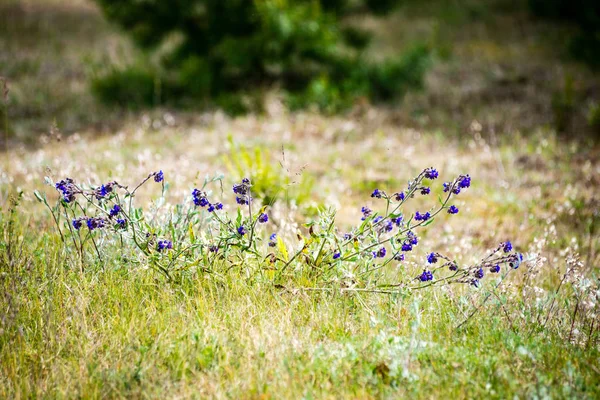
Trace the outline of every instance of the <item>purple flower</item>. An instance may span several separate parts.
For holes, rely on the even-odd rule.
[[[116,220],[116,227],[119,228],[124,229],[126,226],[126,220],[121,218],[120,218]]]
[[[396,226],[400,227],[401,224],[403,220],[403,217],[401,216],[397,216],[399,217],[393,218],[391,220]]]
[[[193,201],[195,205],[196,206],[205,207],[210,204],[210,203],[205,192],[201,191],[195,188],[192,192]]]
[[[456,214],[460,211],[459,210],[455,205],[453,205],[448,208],[448,213],[451,214]]]
[[[163,252],[161,251],[172,249],[172,242],[168,240],[159,240],[157,244],[157,249],[159,252]]]
[[[269,222],[268,221],[269,219],[268,214],[264,213],[261,213],[258,218],[258,222],[263,223]]]
[[[275,247],[276,245],[277,234],[276,233],[272,233],[269,238],[269,243],[267,244],[271,247]]]
[[[410,242],[407,241],[402,244],[401,249],[402,251],[407,252],[412,250],[413,246]]]
[[[477,288],[481,287],[480,286],[480,281],[477,279],[472,279],[470,282],[471,285]]]
[[[491,273],[499,273],[501,268],[499,264],[495,264],[497,265],[491,267],[490,270]]]
[[[219,210],[223,209],[223,204],[219,202],[215,204],[216,209]]]
[[[105,184],[107,185],[102,184],[99,188],[97,188],[95,192],[96,198],[100,200],[101,199],[105,197],[110,193],[112,192],[112,188],[113,184],[111,183]]]
[[[237,230],[238,234],[242,236],[246,234],[247,232],[244,226],[243,225],[237,228]]]
[[[154,181],[158,183],[163,181],[164,179],[164,174],[162,170],[159,171],[154,173]]]
[[[348,240],[352,239],[352,234],[350,233],[345,233],[343,237],[344,240]]]
[[[427,258],[427,262],[430,264],[436,263],[438,260],[436,253],[433,252],[429,254]]]
[[[438,171],[432,167],[425,169],[425,177],[429,179],[436,179],[439,175]]]
[[[209,247],[209,251],[211,252],[215,252],[214,253],[218,252],[219,248],[217,245],[212,245]]]
[[[512,243],[510,241],[506,241],[503,245],[503,251],[506,253],[510,252],[513,248]]]
[[[424,282],[433,280],[433,274],[431,271],[425,270],[423,272],[418,278],[420,281]]]
[[[208,212],[213,212],[215,210],[215,206],[213,204],[209,204],[208,208],[207,209]]]
[[[466,188],[470,187],[471,183],[471,179],[469,175],[468,174],[466,175],[461,177],[458,183],[458,186],[461,188]]]
[[[340,258],[341,254],[339,251],[338,252],[334,252],[333,257],[332,257],[334,260]]]
[[[428,220],[431,216],[432,215],[428,212],[427,212],[424,214],[420,214],[418,210],[415,215],[414,219],[418,221],[424,221]]]
[[[69,203],[75,200],[75,196],[76,188],[71,178],[66,178],[55,184],[56,189],[62,192],[63,200],[65,203]]]
[[[405,196],[404,192],[400,192],[395,194],[395,200],[398,201],[404,201],[405,197]]]
[[[372,224],[376,224],[383,220],[383,216],[378,216],[374,218],[372,222],[374,223]]]
[[[239,197],[240,196],[236,197],[236,202],[240,205],[247,205],[252,201],[252,197],[247,196]]]
[[[458,267],[456,263],[452,262],[449,265],[449,269],[452,271],[457,271],[458,269]]]
[[[401,253],[399,253],[395,255],[394,258],[395,261],[404,261],[405,259],[405,255]]]
[[[365,206],[364,205],[361,209],[362,214],[363,212],[363,217],[360,219],[364,221],[365,220],[372,214],[372,210]]]
[[[509,264],[512,269],[518,269],[523,260],[523,255],[522,253],[518,253],[515,258],[513,262],[512,260]]]
[[[474,276],[478,279],[482,279],[484,276],[484,272],[483,268],[479,268],[474,274]]]
[[[412,232],[413,231],[408,231],[407,234],[407,238],[412,245],[417,245],[418,243],[418,239],[417,235]]]
[[[92,231],[95,229],[104,227],[106,222],[102,217],[96,217],[92,218],[89,218],[86,220],[86,224],[89,230]]]
[[[81,219],[73,219],[72,222],[73,227],[77,230],[81,229],[82,223]]]
[[[383,229],[385,232],[389,232],[393,230],[393,225],[394,225],[392,221],[390,220],[388,220],[384,225]]]
[[[248,195],[250,188],[250,180],[247,178],[243,178],[241,183],[239,184],[234,184],[233,187],[233,192],[239,195],[244,196]]]
[[[120,213],[121,209],[121,207],[117,204],[115,204],[110,211],[110,216],[112,217],[116,216]]]
[[[421,194],[424,195],[428,195],[430,192],[430,188],[428,187],[421,187]]]
[[[378,189],[376,189],[372,192],[371,197],[374,198],[382,198],[383,194],[383,192]]]
[[[372,252],[373,257],[376,258],[384,258],[386,255],[386,250],[384,246],[377,251]]]

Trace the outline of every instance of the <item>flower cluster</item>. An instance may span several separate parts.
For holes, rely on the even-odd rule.
[[[243,178],[240,184],[233,184],[233,192],[238,195],[236,199],[237,204],[242,205],[249,205],[253,200],[250,194],[250,190],[251,186],[250,180],[247,178]]]
[[[178,205],[164,218],[157,216],[145,217],[142,209],[133,207],[131,203],[137,189],[150,180],[164,185],[164,174],[162,170],[150,174],[132,191],[114,181],[85,190],[68,178],[56,183],[55,188],[60,193],[59,208],[48,207],[53,214],[56,210],[70,216],[69,232],[81,253],[88,239],[94,242],[93,248],[99,257],[103,246],[131,246],[138,249],[152,261],[154,268],[169,277],[173,270],[196,269],[201,261],[204,270],[244,260],[248,257],[254,258],[259,266],[267,259],[277,279],[294,279],[296,273],[303,281],[307,275],[316,276],[323,282],[332,282],[346,279],[347,270],[360,275],[361,279],[348,284],[353,286],[359,282],[379,282],[387,278],[382,269],[391,262],[402,262],[412,257],[419,260],[420,268],[411,270],[411,262],[401,268],[404,281],[391,283],[390,286],[417,288],[450,283],[464,283],[478,287],[487,273],[500,274],[504,265],[506,272],[518,268],[524,257],[516,252],[510,241],[502,242],[493,252],[476,264],[464,266],[437,251],[416,252],[414,248],[419,245],[418,229],[428,225],[436,218],[459,213],[458,207],[450,204],[453,198],[471,186],[470,175],[460,175],[450,182],[437,186],[429,182],[439,178],[439,172],[431,167],[424,170],[402,190],[390,195],[380,189],[375,189],[370,196],[378,203],[384,203],[385,207],[363,206],[361,210],[361,222],[345,233],[339,233],[334,224],[335,214],[329,211],[322,211],[318,219],[307,224],[308,232],[306,238],[301,231],[295,232],[298,242],[283,242],[276,233],[259,232],[265,226],[272,220],[265,205],[253,212],[252,183],[247,177],[232,186],[237,206],[235,215],[215,211],[224,209],[223,203],[212,200],[206,185],[222,178],[206,179],[203,186],[192,189],[190,202]],[[420,197],[436,192],[443,193],[438,206],[410,214],[404,211],[405,204],[416,199],[427,201],[430,197]],[[79,231],[85,226],[90,230],[84,234]],[[265,247],[269,253],[261,254]],[[129,205],[120,199],[128,199]],[[344,263],[352,263],[351,269]],[[96,242],[94,237],[103,239]]]

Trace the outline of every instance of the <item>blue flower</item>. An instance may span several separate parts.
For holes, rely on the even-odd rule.
[[[506,253],[510,252],[513,248],[512,243],[510,241],[506,241],[503,245],[503,251]]]
[[[272,233],[269,238],[269,243],[267,244],[271,247],[275,247],[276,245],[277,234],[276,233]]]
[[[482,279],[484,276],[484,272],[483,268],[479,268],[474,274],[474,276],[478,279]]]
[[[418,278],[420,281],[424,282],[433,280],[433,274],[431,271],[425,270],[423,272]]]
[[[421,187],[421,194],[424,195],[428,195],[430,192],[430,188],[428,187]]]
[[[98,188],[96,189],[95,194],[97,199],[101,199],[105,197],[110,193],[112,192],[112,185],[113,184],[109,183],[105,185],[103,184]]]
[[[219,210],[223,209],[223,204],[219,202],[215,204],[216,209]]]
[[[427,262],[430,264],[436,263],[438,260],[436,253],[432,252],[427,257]]]
[[[164,174],[162,170],[159,171],[154,173],[154,181],[158,183],[163,181],[164,179]]]
[[[450,262],[449,267],[450,270],[453,271],[457,271],[458,269],[458,267],[456,263],[454,262]]]
[[[481,287],[480,286],[480,281],[477,279],[472,279],[470,282],[471,285],[477,288]]]
[[[399,217],[393,218],[391,220],[396,226],[400,227],[401,223],[402,225],[403,217],[401,216],[397,216]]]
[[[213,245],[209,246],[209,251],[212,252],[217,253],[219,249],[220,248],[216,245]]]
[[[338,252],[334,252],[333,257],[334,260],[340,258],[341,254],[339,251]]]
[[[382,198],[383,194],[383,192],[378,189],[376,189],[372,192],[371,197],[374,198]]]
[[[402,251],[407,252],[412,250],[413,246],[410,242],[407,241],[402,244],[401,249]]]
[[[237,228],[237,230],[238,234],[242,236],[246,234],[247,232],[244,226],[243,225]]]
[[[518,253],[515,258],[513,262],[512,260],[509,264],[512,269],[518,269],[523,260],[523,255],[522,253]]]
[[[425,169],[425,177],[429,179],[436,179],[439,175],[438,171],[432,167]]]
[[[448,213],[451,214],[456,214],[460,211],[459,210],[455,205],[453,205],[448,208]]]
[[[495,264],[497,265],[491,267],[490,270],[491,273],[499,273],[501,269],[499,264]]]
[[[399,253],[395,255],[394,258],[395,261],[404,261],[405,259],[405,255],[401,253]]]
[[[157,249],[159,252],[163,252],[161,251],[172,249],[172,242],[168,240],[159,240],[157,244]]]
[[[213,212],[215,210],[215,206],[213,204],[209,204],[208,208],[207,209],[208,212]]]
[[[126,227],[126,220],[121,218],[120,218],[116,220],[116,227],[123,229]]]
[[[377,251],[372,252],[373,257],[376,258],[384,258],[386,255],[386,250],[384,246]]]
[[[366,219],[372,214],[372,210],[365,206],[364,205],[361,209],[362,214],[363,212],[363,217],[360,219],[364,221]]]
[[[268,221],[269,219],[268,214],[264,213],[261,213],[258,218],[258,222],[263,223],[269,222]]]
[[[82,223],[81,219],[73,219],[72,222],[73,227],[77,230],[81,229]]]
[[[393,230],[393,225],[394,225],[392,221],[390,220],[388,220],[383,227],[384,231],[389,232]]]
[[[86,224],[89,230],[91,231],[95,229],[104,227],[106,222],[102,217],[96,217],[92,218],[88,218],[86,221]]]
[[[247,205],[253,200],[252,197],[247,196],[239,197],[240,196],[236,197],[236,202],[241,205]]]
[[[432,215],[428,212],[427,212],[424,214],[420,214],[418,210],[415,214],[414,219],[418,221],[424,221],[428,220],[431,216]]]
[[[412,232],[413,231],[408,231],[407,234],[407,238],[412,245],[417,245],[418,243],[418,239],[417,235]]]
[[[374,223],[372,224],[376,224],[379,223],[382,219],[383,221],[383,216],[378,216],[374,218],[372,222]]]
[[[234,184],[233,187],[233,192],[242,196],[246,196],[249,192],[250,186],[250,181],[248,178],[244,178],[240,184]]]
[[[113,217],[118,215],[121,210],[121,207],[117,204],[116,203],[110,211],[110,216]]]
[[[461,178],[458,183],[458,186],[461,188],[466,188],[470,187],[471,183],[471,179],[469,175],[468,174],[466,175],[461,177]]]
[[[197,189],[192,190],[193,201],[195,205],[196,206],[205,207],[210,204],[210,203],[205,192],[201,191]]]
[[[69,203],[75,200],[75,196],[76,188],[71,178],[66,178],[55,184],[56,189],[62,191],[63,200],[65,203]]]
[[[395,194],[395,200],[398,201],[404,201],[405,197],[405,196],[404,192],[400,192]]]

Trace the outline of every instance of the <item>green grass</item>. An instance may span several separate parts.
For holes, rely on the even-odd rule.
[[[533,318],[518,316],[530,309],[525,298],[489,302],[463,327],[456,329],[470,307],[466,299],[479,304],[482,296],[435,289],[406,297],[373,295],[288,292],[258,283],[249,285],[243,272],[234,272],[221,281],[199,274],[171,284],[145,269],[133,269],[125,265],[89,265],[83,274],[70,265],[57,235],[50,231],[38,236],[17,222],[11,226],[4,213],[2,247],[11,242],[14,247],[3,255],[1,277],[3,314],[0,341],[0,396],[4,398],[34,397],[71,398],[139,397],[322,398],[408,397],[419,398],[508,398],[512,397],[595,398],[600,394],[597,345],[565,343],[560,321],[553,320],[544,330],[536,329]]]
[[[6,110],[14,145],[0,155],[0,398],[584,398],[600,398],[598,301],[588,303],[597,289],[600,258],[598,229],[599,147],[592,139],[566,139],[552,129],[551,93],[561,87],[566,71],[573,76],[578,101],[586,103],[582,93],[593,93],[598,80],[581,67],[565,62],[544,39],[560,32],[517,13],[502,12],[500,0],[491,13],[472,1],[464,9],[449,1],[443,8],[414,4],[390,18],[377,41],[386,52],[415,36],[428,36],[438,28],[440,41],[453,43],[451,57],[434,65],[424,93],[409,96],[400,108],[359,107],[348,115],[326,116],[282,110],[276,94],[264,114],[228,119],[218,112],[202,113],[157,110],[123,116],[122,110],[108,110],[96,104],[89,92],[89,74],[95,64],[131,61],[128,44],[87,1],[25,0],[0,6],[0,49],[0,70],[8,79],[10,92]],[[399,296],[358,293],[323,293],[274,287],[265,280],[251,280],[237,267],[220,277],[195,271],[168,282],[142,262],[122,262],[114,252],[104,263],[88,262],[82,272],[60,240],[49,215],[34,198],[33,190],[43,190],[55,201],[55,192],[43,186],[44,176],[96,184],[113,179],[130,184],[161,168],[169,184],[165,207],[177,203],[206,177],[224,173],[226,207],[231,207],[230,185],[248,171],[263,185],[262,192],[282,196],[273,206],[270,224],[291,233],[312,218],[317,207],[335,205],[340,233],[358,222],[362,205],[378,206],[368,195],[375,186],[390,192],[404,188],[407,180],[426,167],[435,166],[444,178],[467,172],[473,177],[473,187],[456,199],[461,212],[453,219],[441,218],[423,232],[419,246],[403,267],[390,267],[388,274],[422,269],[425,253],[434,249],[471,264],[501,241],[511,239],[518,250],[544,259],[519,269],[496,291],[455,285]],[[572,256],[581,261],[578,278],[556,290]],[[155,192],[144,188],[136,201],[148,208]],[[457,327],[493,292],[465,326]],[[17,209],[12,201],[20,190],[24,193]],[[55,121],[63,135],[48,131]],[[429,206],[436,199],[422,199]]]

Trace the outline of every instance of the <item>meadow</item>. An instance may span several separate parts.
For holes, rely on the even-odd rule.
[[[572,111],[569,134],[558,132],[554,123],[560,115],[551,99],[570,96],[565,82],[571,81],[577,94],[593,92],[599,83],[590,71],[559,56],[547,37],[561,37],[562,30],[528,20],[520,13],[488,14],[475,3],[445,10],[411,7],[385,21],[379,51],[400,46],[395,37],[438,33],[435,38],[453,43],[452,57],[439,62],[428,75],[426,91],[407,95],[400,108],[360,105],[344,114],[324,115],[311,111],[289,112],[274,90],[263,113],[230,118],[220,111],[183,111],[164,108],[142,111],[113,110],[95,102],[85,86],[96,65],[107,59],[125,60],[135,51],[88,1],[31,0],[8,3],[0,14],[0,45],[8,51],[0,55],[0,74],[6,76],[9,93],[3,98],[4,151],[0,156],[0,398],[599,398],[600,388],[598,297],[600,152],[594,135],[585,134],[584,104]],[[434,210],[444,193],[442,183],[469,173],[471,186],[452,199],[458,214],[439,213],[431,224],[418,228],[419,242],[402,261],[373,258],[369,249],[357,259],[334,260],[335,242],[375,220],[360,210],[363,206],[384,214],[386,201],[372,196],[375,188],[391,194],[407,189],[407,182],[433,166],[440,176],[425,182],[431,194],[417,194],[402,210],[405,223],[418,211]],[[66,209],[54,184],[68,177],[91,192],[112,181],[132,187],[159,170],[165,175],[158,183],[152,178],[136,192],[135,203],[146,212],[138,226],[171,241],[174,249],[160,252],[155,242],[140,251],[128,235],[98,230],[82,252],[69,241],[89,234],[85,226],[73,234],[71,220],[55,222],[39,196],[62,213]],[[269,221],[258,225],[256,254],[243,246],[212,255],[207,249],[219,231],[202,221],[214,214],[193,205],[192,191],[214,177],[220,178],[208,187],[208,197],[223,202],[223,216],[247,210],[236,202],[232,186],[249,177],[255,201],[266,205]],[[439,282],[419,289],[430,252],[439,252],[468,270],[508,240],[524,260],[517,269],[502,266],[504,274],[485,273],[479,284]],[[194,224],[168,225],[181,212],[178,203],[192,211]],[[302,248],[310,240],[324,247],[303,257]],[[183,246],[198,242],[198,252],[175,257]],[[374,278],[360,272],[385,263]],[[400,282],[404,284],[378,291],[376,285]],[[273,232],[281,239],[275,247],[267,245]],[[334,273],[322,277],[323,266],[332,266]],[[156,265],[170,267],[167,277]]]

